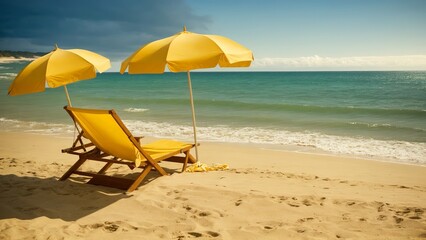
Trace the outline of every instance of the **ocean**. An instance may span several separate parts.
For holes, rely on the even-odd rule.
[[[426,72],[223,72],[219,70],[215,72],[202,72],[196,71],[191,73],[198,129],[197,134],[201,142],[206,141],[260,144],[266,148],[338,154],[349,156],[413,164],[426,165]],[[136,135],[173,138],[191,141],[192,137],[191,114],[186,73],[168,73],[157,75],[133,75],[114,73],[102,73],[95,79],[83,81],[67,85],[73,106],[85,108],[115,109],[131,131]],[[8,88],[16,75],[28,62],[0,63],[0,130],[5,131],[23,131],[42,134],[73,133],[72,121],[62,108],[67,104],[63,87],[45,90],[46,92],[12,97],[7,95]]]

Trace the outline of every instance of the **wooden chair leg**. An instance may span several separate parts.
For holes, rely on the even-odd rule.
[[[151,166],[155,168],[155,170],[156,170],[163,176],[167,176],[168,174],[157,162],[153,161],[149,161],[149,164],[146,166],[153,165]]]
[[[135,190],[152,169],[152,167],[151,165],[147,165],[142,172],[133,183],[127,190],[127,192],[131,192]]]
[[[58,180],[62,181],[67,179],[72,174],[88,159],[84,158],[81,158],[80,156],[80,158],[65,174]]]
[[[104,166],[97,174],[103,174],[114,164],[110,162],[108,164],[107,162]]]
[[[194,157],[188,152],[189,157],[189,161],[192,163],[196,163],[198,161],[194,158],[196,157]]]
[[[186,169],[188,163],[189,157],[189,152],[186,152],[185,155],[185,160],[183,164],[182,171],[180,172],[184,172]]]

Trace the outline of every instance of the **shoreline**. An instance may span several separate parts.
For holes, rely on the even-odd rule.
[[[12,57],[0,57],[0,64],[4,64],[18,62],[29,62],[34,60],[38,58],[39,57],[18,57],[20,58]]]
[[[286,164],[293,165],[289,160],[290,158],[299,159],[311,159],[308,164],[314,164],[319,167],[322,161],[328,161],[342,166],[351,165],[365,165],[365,170],[371,167],[378,168],[385,166],[389,166],[397,168],[416,169],[419,171],[425,171],[424,181],[426,184],[426,169],[424,165],[404,163],[370,158],[366,158],[355,156],[350,156],[325,152],[320,152],[298,151],[286,149],[278,145],[272,145],[270,149],[268,144],[244,143],[214,142],[202,141],[200,148],[200,158],[210,164],[219,164],[228,162],[215,161],[215,152],[223,151],[234,158],[241,158],[242,153],[246,157],[251,158],[250,153],[258,155],[265,152],[267,156],[274,158],[273,164],[281,165],[285,162]],[[25,145],[15,146],[22,141],[26,143],[31,142],[32,147],[40,147],[48,152],[41,151],[37,148],[29,149],[28,150],[36,151],[40,153],[40,157],[49,156],[54,162],[56,158],[71,160],[72,164],[75,160],[75,156],[64,154],[59,150],[72,146],[73,138],[72,134],[54,134],[56,135],[22,132],[6,132],[1,130],[0,134],[4,140],[0,140],[0,152],[2,155],[6,154],[6,157],[13,157],[13,155],[17,155],[21,157],[27,157],[31,155],[31,152],[19,151],[26,149]],[[159,139],[160,138],[149,136],[144,136],[142,142],[148,143]],[[247,162],[241,161],[237,161],[233,160],[235,167],[244,167]],[[47,147],[53,143],[55,148]],[[263,167],[255,164],[258,169]],[[317,171],[313,167],[310,171]],[[179,141],[186,141],[181,139],[176,139]],[[326,171],[328,175],[332,172]],[[306,171],[308,166],[304,166]],[[39,156],[33,156],[37,159]],[[42,160],[47,162],[47,159]],[[44,144],[44,146],[39,145]]]
[[[373,161],[383,162],[426,167],[426,162],[423,163],[419,162],[409,162],[406,160],[381,156],[376,156],[361,154],[354,154],[328,151],[317,146],[310,145],[266,143],[248,142],[240,142],[217,140],[209,139],[211,140],[199,139],[200,143],[209,143],[228,144],[246,146],[258,148],[263,148],[267,150],[276,151],[292,152],[310,154],[329,156],[336,156],[346,158],[350,158]],[[0,134],[3,132],[8,132],[52,136],[71,137],[76,133],[69,132],[74,129],[73,125],[62,123],[53,123],[5,119],[6,121],[13,122],[17,121],[19,122],[40,125],[38,129],[32,129],[33,127],[23,130],[22,131],[22,126],[14,127],[10,130],[6,131],[0,128]],[[147,135],[136,131],[135,135],[142,135],[152,139],[165,138],[174,138],[181,141],[185,141],[189,142],[193,141],[192,137],[172,136],[161,136],[163,137]],[[45,128],[49,126],[53,127],[55,129]],[[148,132],[152,132],[153,129],[148,129]],[[396,141],[396,142],[411,143],[409,142]],[[383,140],[374,140],[378,142]],[[53,130],[53,133],[48,131]]]
[[[0,238],[5,239],[39,238],[50,239],[70,238],[75,239],[100,238],[107,240],[116,238],[137,239],[142,235],[151,239],[190,239],[196,237],[203,239],[310,239],[314,238],[327,239],[413,239],[425,237],[426,211],[426,167],[350,158],[341,156],[291,152],[257,148],[248,145],[225,143],[203,143],[200,147],[200,157],[205,164],[229,164],[230,170],[201,173],[178,173],[181,166],[174,163],[159,163],[173,174],[160,178],[155,172],[134,192],[125,195],[121,190],[86,184],[82,177],[72,177],[64,182],[56,180],[77,160],[76,156],[61,153],[61,149],[69,147],[72,143],[72,136],[60,135],[54,136],[0,131],[0,185]],[[135,172],[125,167],[113,167],[113,174],[132,176]],[[156,139],[147,136],[142,141],[147,143]],[[85,168],[94,169],[89,163]]]

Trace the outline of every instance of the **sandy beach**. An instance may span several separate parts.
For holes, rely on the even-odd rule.
[[[426,240],[426,0],[360,1],[237,1],[214,0],[146,1],[142,0],[116,1],[42,1],[32,4],[24,0],[0,1],[0,127],[0,240],[102,240],[165,239],[270,240],[333,239]]]
[[[217,143],[202,143],[199,154],[205,164],[228,163],[230,170],[204,173],[178,173],[181,166],[173,163],[162,164],[172,175],[160,178],[154,171],[137,190],[126,195],[121,190],[85,184],[83,178],[75,177],[63,182],[57,180],[77,159],[73,156],[62,154],[60,150],[70,146],[73,136],[53,136],[24,133],[0,132],[0,239],[209,239],[426,239],[426,167],[343,157],[339,156],[292,152],[259,146]],[[111,171],[115,174],[133,174],[127,167],[114,167]],[[86,168],[96,167],[89,164]],[[146,138],[145,143],[153,139]]]

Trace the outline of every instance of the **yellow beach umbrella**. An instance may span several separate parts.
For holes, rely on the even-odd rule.
[[[171,72],[187,72],[189,90],[191,107],[196,155],[198,161],[198,153],[196,131],[196,124],[191,82],[190,71],[196,69],[213,68],[217,66],[224,67],[249,67],[253,59],[253,55],[250,50],[234,41],[225,37],[216,35],[204,35],[190,32],[184,27],[183,31],[172,36],[149,43],[143,46],[122,62],[120,72],[124,73],[127,68],[130,74],[143,74],[164,73],[166,65]]]
[[[54,88],[64,86],[65,91],[68,103],[71,107],[71,103],[66,85],[77,81],[91,79],[96,77],[96,71],[103,72],[111,67],[110,60],[100,55],[90,51],[81,49],[61,49],[56,46],[54,50],[47,54],[33,61],[20,72],[9,87],[8,94],[12,96],[24,94],[40,92],[44,91],[46,87]]]

